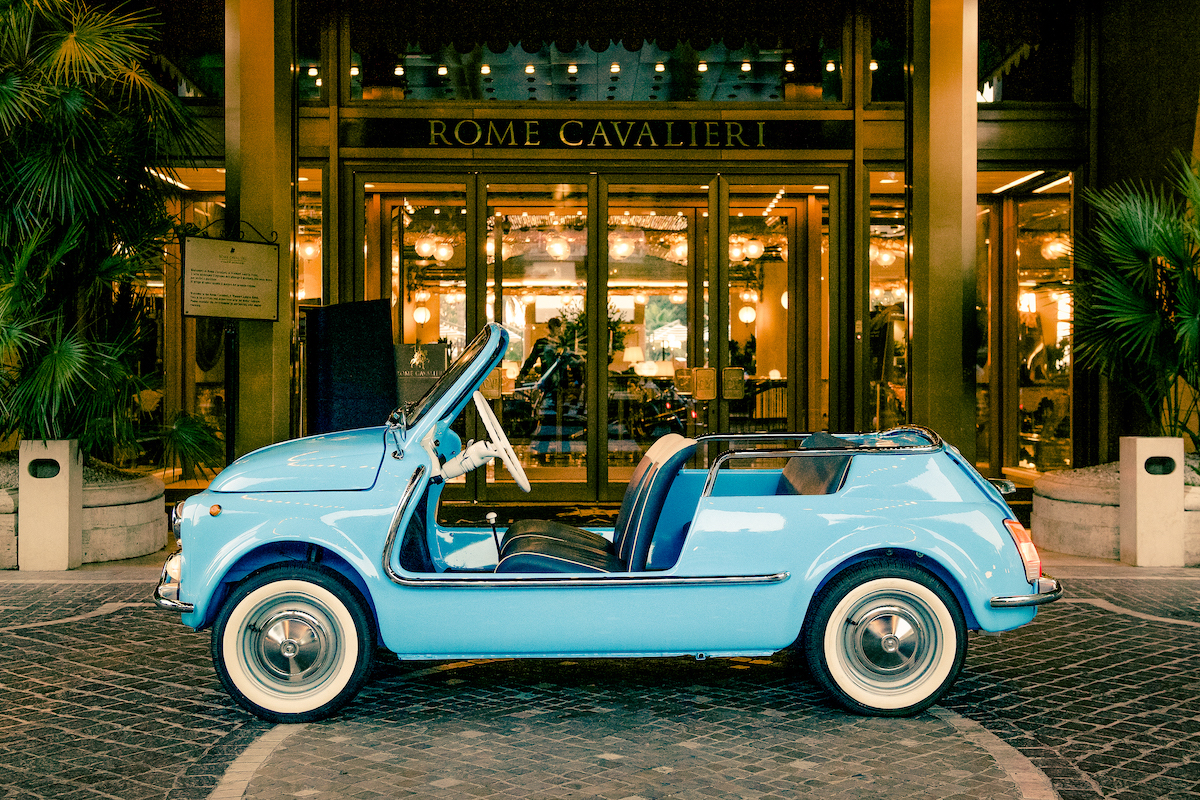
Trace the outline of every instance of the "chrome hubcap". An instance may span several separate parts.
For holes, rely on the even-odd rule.
[[[847,668],[863,683],[881,689],[902,689],[921,680],[930,667],[938,645],[938,628],[930,610],[921,603],[889,592],[863,598],[851,611],[843,628],[842,649]]]
[[[323,621],[314,615],[297,609],[286,609],[270,614],[257,627],[257,645],[254,649],[255,659],[265,673],[276,679],[295,684],[301,684],[320,679],[330,666],[331,636]]]

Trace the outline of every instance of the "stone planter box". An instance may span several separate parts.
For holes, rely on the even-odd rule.
[[[135,480],[83,486],[83,563],[118,560],[156,553],[168,543],[169,535],[165,510],[164,483],[155,476],[146,476]],[[0,569],[17,569],[17,546],[19,495],[16,489],[0,489]]]
[[[1031,526],[1031,535],[1036,546],[1055,552],[1088,557],[1119,560],[1121,556],[1120,535],[1120,489],[1118,468],[1115,463],[1097,467],[1049,473],[1038,479],[1034,486]],[[1200,565],[1200,486],[1188,485],[1185,489],[1184,553],[1186,565]]]

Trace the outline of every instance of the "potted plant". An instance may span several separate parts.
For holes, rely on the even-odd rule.
[[[1143,416],[1142,429],[1128,432],[1183,437],[1200,451],[1200,428],[1196,421],[1200,395],[1200,176],[1182,155],[1171,167],[1172,185],[1168,190],[1127,183],[1084,195],[1095,211],[1094,228],[1075,247],[1074,345],[1079,362],[1109,379],[1116,390],[1133,399]]]
[[[0,440],[75,441],[84,459],[118,460],[140,449],[136,397],[148,387],[145,350],[155,331],[146,313],[143,276],[161,268],[163,243],[176,227],[166,208],[172,163],[185,163],[206,149],[207,138],[176,98],[153,80],[140,64],[147,60],[155,26],[145,14],[92,6],[77,0],[0,0]]]

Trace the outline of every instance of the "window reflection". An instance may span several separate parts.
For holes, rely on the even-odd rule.
[[[689,288],[707,247],[707,187],[696,184],[688,186],[652,185],[613,185],[609,187],[607,316],[609,332],[608,389],[608,480],[625,483],[642,454],[655,440],[669,433],[696,436],[697,418],[688,368],[693,364]]]
[[[907,232],[905,221],[904,176],[900,171],[872,172],[871,217],[869,247],[869,305],[870,313],[868,334],[871,354],[870,397],[873,427],[884,430],[907,421],[907,381],[908,375],[906,307],[908,299],[907,282]]]
[[[1069,200],[1059,197],[1022,199],[1018,203],[1017,276],[1018,280],[1017,311],[1019,346],[1020,422],[1020,448],[1018,465],[1043,471],[1068,468],[1071,464],[1070,380],[1072,315],[1071,272],[1071,212]]]

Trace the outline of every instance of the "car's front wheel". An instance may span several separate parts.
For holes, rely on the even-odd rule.
[[[376,639],[374,622],[359,592],[337,572],[306,563],[284,565],[256,574],[239,584],[224,604],[215,623],[212,638],[212,656],[221,683],[240,705],[267,721],[288,723],[307,722],[327,717],[350,701],[369,677]]]
[[[914,714],[932,705],[946,692],[960,673],[967,650],[966,629],[963,614],[953,594],[938,578],[910,564],[897,561],[874,561],[851,567],[827,584],[815,599],[802,639],[812,674],[841,705],[856,713],[890,717]]]

